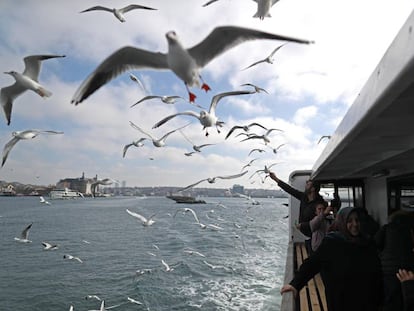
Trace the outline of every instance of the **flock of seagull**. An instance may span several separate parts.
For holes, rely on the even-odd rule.
[[[119,49],[106,58],[80,85],[71,100],[71,104],[78,105],[107,83],[129,69],[137,69],[170,70],[183,82],[188,92],[188,102],[201,110],[196,112],[191,110],[181,111],[163,118],[151,127],[156,129],[176,117],[188,116],[197,119],[202,126],[206,136],[210,135],[207,129],[215,127],[219,134],[224,123],[215,112],[219,101],[226,97],[233,96],[250,95],[267,91],[251,83],[246,83],[241,86],[252,87],[252,90],[239,90],[220,93],[213,96],[209,108],[205,109],[201,106],[195,103],[196,95],[190,91],[190,87],[197,86],[206,91],[210,91],[210,87],[204,81],[200,73],[201,69],[214,59],[234,47],[250,40],[281,40],[287,42],[276,47],[269,56],[252,64],[245,69],[250,68],[264,62],[273,63],[273,57],[275,53],[288,43],[310,44],[314,41],[275,34],[248,28],[233,26],[221,26],[214,29],[196,45],[190,48],[185,48],[175,31],[170,31],[166,33],[168,48],[167,53],[161,53],[130,46],[126,46]],[[51,92],[38,81],[40,71],[43,61],[51,59],[64,58],[66,55],[31,55],[24,58],[25,68],[23,72],[10,71],[5,73],[11,75],[15,80],[14,84],[0,89],[0,99],[6,119],[6,123],[10,126],[13,102],[26,91],[30,90],[45,98],[52,96]],[[168,132],[159,139],[153,136],[149,131],[130,121],[131,126],[145,136],[126,144],[123,149],[123,158],[131,146],[142,147],[147,139],[151,140],[155,147],[165,147],[168,136],[178,131],[192,144],[194,152],[186,152],[185,156],[190,156],[196,152],[201,152],[202,147],[214,145],[210,144],[197,145],[189,140],[182,130],[190,123]],[[262,140],[266,146],[270,143],[269,134],[273,131],[283,131],[279,129],[268,129],[257,123],[253,123],[247,126],[235,126],[227,134],[225,140],[237,129],[243,129],[245,132],[238,134],[247,136],[241,141]],[[12,132],[12,137],[5,145],[3,149],[2,166],[3,167],[12,149],[18,141],[32,139],[41,134],[64,134],[60,131],[48,130],[27,129],[27,130]],[[96,6],[80,11],[82,13],[97,11],[105,11],[113,13],[122,23],[126,21],[124,14],[137,9],[153,11],[158,9],[136,4],[132,4],[119,9]],[[187,101],[180,96],[174,95],[165,96],[159,95],[147,95],[131,106],[131,108],[147,100],[158,99],[167,104],[172,104],[179,100]],[[269,16],[269,9],[278,1],[256,0],[258,7],[255,17],[263,18]],[[228,176],[218,176],[204,179],[184,188],[188,189],[205,180],[211,183],[220,178],[235,178],[243,176],[241,173]],[[250,128],[255,125],[267,131],[263,134],[249,133]],[[131,74],[130,79],[144,88],[138,78]],[[207,6],[216,1],[210,1],[202,6]]]

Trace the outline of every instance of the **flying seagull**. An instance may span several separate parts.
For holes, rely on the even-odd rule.
[[[203,130],[206,130],[206,137],[208,134],[207,128],[215,126],[219,134],[220,132],[219,127],[222,127],[223,123],[224,122],[220,121],[216,115],[216,108],[219,101],[223,98],[228,96],[239,95],[253,94],[255,92],[247,91],[231,91],[229,92],[225,92],[217,94],[213,97],[210,104],[209,111],[202,110],[198,113],[193,111],[189,111],[179,112],[166,117],[155,124],[152,128],[157,128],[173,118],[180,115],[186,115],[191,116],[197,118],[203,127]]]
[[[256,2],[257,2],[257,11],[253,16],[254,18],[258,18],[262,20],[265,18],[263,17],[271,17],[270,13],[269,12],[271,8],[275,3],[279,1],[280,0],[252,0]],[[205,7],[209,5],[218,1],[219,0],[211,0],[204,4],[203,3],[203,7]]]
[[[181,209],[177,209],[177,210],[173,216],[174,219],[179,211],[183,211],[184,213],[191,212],[191,214],[192,214],[194,218],[197,223],[200,223],[199,218],[198,218],[196,213],[193,209],[189,208],[179,208]]]
[[[145,135],[147,135],[152,141],[154,146],[157,147],[164,147],[165,145],[165,141],[169,135],[170,135],[178,130],[179,130],[189,125],[190,124],[186,124],[186,125],[171,131],[166,133],[166,134],[159,139],[157,139],[148,133],[143,130],[132,122],[130,120],[130,125]]]
[[[283,130],[272,128],[273,129],[268,129],[266,133],[262,135],[253,134],[249,135],[244,139],[240,141],[244,141],[252,139],[262,139],[266,146],[269,142],[270,144],[270,138],[268,136],[271,132],[276,130],[277,131],[283,132]]]
[[[58,249],[58,245],[56,244],[51,244],[47,242],[42,242],[43,247],[44,245],[44,250],[54,250]]]
[[[121,22],[125,22],[126,20],[123,14],[132,10],[137,9],[153,10],[157,10],[157,9],[145,6],[134,4],[132,4],[125,7],[119,9],[113,8],[109,8],[102,6],[95,6],[87,9],[80,12],[81,13],[98,10],[103,11],[105,11],[113,13],[116,18]]]
[[[100,185],[110,185],[114,182],[116,182],[116,181],[110,178],[105,178],[105,179],[94,181],[96,182],[91,183],[91,192],[93,196],[95,196],[97,187]]]
[[[306,40],[264,32],[259,30],[233,26],[224,26],[216,28],[204,39],[192,48],[187,49],[181,44],[175,31],[170,31],[166,33],[168,45],[168,53],[154,52],[129,46],[123,47],[116,51],[103,61],[82,83],[71,100],[73,104],[77,105],[87,98],[102,86],[119,75],[127,70],[134,68],[150,68],[158,70],[171,70],[184,82],[189,94],[189,101],[193,102],[197,96],[189,91],[189,87],[196,85],[199,86],[202,79],[198,71],[211,61],[228,50],[246,41],[259,39],[282,40],[307,44],[313,43],[313,41]],[[203,82],[201,88],[207,91],[211,88]]]
[[[266,63],[273,64],[274,60],[273,57],[276,52],[285,45],[288,43],[286,43],[277,47],[272,51],[270,55],[263,59],[255,62],[242,70],[245,70],[261,63]]]
[[[145,146],[143,145],[145,144],[141,142],[145,140],[148,138],[141,138],[137,140],[132,142],[133,143],[127,144],[125,145],[123,149],[123,158],[125,158],[126,153],[129,148],[130,147],[132,146],[139,147]]]
[[[256,122],[253,122],[247,125],[237,125],[232,127],[229,131],[225,138],[226,139],[237,129],[241,129],[245,132],[249,132],[251,127],[256,126],[263,128],[265,130],[267,130],[267,128],[260,124]]]
[[[146,90],[143,84],[139,78],[132,74],[129,74],[130,79],[139,85],[139,86],[146,94]]]
[[[325,140],[325,138],[329,140],[331,137],[330,135],[325,135],[321,136],[321,137],[318,142],[318,145],[324,138]]]
[[[150,226],[156,222],[152,219],[154,218],[156,214],[154,214],[150,217],[148,219],[145,217],[137,213],[131,211],[127,209],[126,208],[126,212],[130,215],[141,221],[143,226]]]
[[[22,232],[20,238],[15,237],[14,240],[15,240],[22,243],[31,243],[32,241],[28,239],[29,233],[30,228],[31,230],[32,224],[31,222]]]
[[[226,176],[217,176],[209,178],[203,179],[192,184],[180,190],[180,191],[184,191],[193,187],[204,181],[208,181],[210,183],[215,183],[216,181],[216,179],[231,179],[238,178],[246,174],[249,171],[246,171],[239,174],[232,175]]]
[[[62,256],[64,257],[62,258],[70,260],[75,260],[79,262],[79,263],[83,263],[83,262],[79,257],[73,256],[69,254],[66,254]]]
[[[192,146],[194,151],[197,152],[201,152],[201,148],[214,145],[216,144],[208,144],[210,143],[206,144],[196,145],[185,135],[183,131],[179,130],[181,131],[179,131],[183,136]]]
[[[51,205],[51,203],[49,201],[45,200],[43,196],[41,196],[39,197],[40,203],[42,203],[47,205]]]
[[[131,108],[139,104],[144,101],[152,99],[160,99],[163,103],[168,104],[175,104],[177,100],[182,99],[184,100],[185,99],[180,96],[176,95],[167,96],[153,95],[149,95],[144,97],[131,106]]]
[[[65,57],[65,55],[32,55],[24,58],[25,68],[22,74],[15,71],[4,72],[5,74],[9,74],[16,80],[14,84],[7,87],[2,88],[0,92],[0,98],[7,122],[7,125],[10,125],[13,100],[27,90],[31,90],[43,97],[49,97],[53,94],[49,91],[38,82],[38,78],[41,67],[41,61],[52,58],[58,58]]]
[[[245,83],[240,86],[250,86],[254,88],[256,93],[258,93],[263,92],[268,94],[268,93],[265,89],[255,85],[251,83]]]
[[[23,139],[27,140],[28,139],[32,139],[36,137],[40,134],[63,134],[63,132],[51,131],[44,131],[32,129],[31,130],[19,131],[15,131],[11,133],[13,137],[9,142],[8,141],[4,147],[3,152],[2,167],[3,167],[11,150],[18,141]]]

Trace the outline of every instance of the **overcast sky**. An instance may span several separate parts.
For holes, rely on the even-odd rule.
[[[38,81],[54,94],[46,100],[29,90],[14,100],[10,127],[3,114],[0,124],[0,143],[3,147],[10,139],[13,131],[32,129],[64,131],[63,135],[39,136],[30,141],[21,141],[15,145],[0,173],[0,180],[48,185],[67,177],[80,177],[84,171],[86,177],[111,178],[126,182],[127,186],[186,186],[204,178],[238,174],[250,160],[256,159],[242,178],[229,180],[217,180],[216,184],[200,183],[200,187],[227,187],[237,183],[249,188],[277,188],[273,182],[250,175],[267,165],[278,163],[271,169],[285,181],[293,170],[311,169],[328,141],[317,142],[321,136],[332,134],[414,7],[414,0],[377,1],[280,0],[270,11],[272,17],[261,20],[252,17],[256,11],[256,3],[251,0],[221,0],[207,7],[201,7],[205,0],[142,0],[135,3],[153,7],[157,11],[137,10],[126,13],[126,23],[120,23],[110,12],[96,11],[79,14],[83,10],[96,5],[123,7],[131,3],[126,1],[71,1],[1,0],[0,5],[0,70],[23,72],[24,68],[23,57],[35,54],[63,54],[67,57],[45,60]],[[311,45],[289,43],[277,52],[273,64],[263,63],[246,70],[241,69],[267,56],[284,41],[260,40],[245,42],[214,59],[202,71],[202,76],[212,89],[208,94],[197,88],[191,88],[197,96],[196,103],[207,108],[213,95],[223,92],[246,89],[241,84],[252,83],[266,89],[269,94],[262,93],[224,98],[217,106],[217,116],[225,123],[220,134],[212,127],[207,138],[200,124],[195,118],[180,116],[153,130],[152,125],[166,116],[181,111],[199,109],[184,101],[169,106],[158,100],[146,101],[132,108],[129,107],[145,95],[177,95],[188,98],[183,82],[169,71],[141,70],[127,71],[101,88],[78,106],[71,105],[71,99],[82,82],[103,60],[119,48],[129,45],[152,51],[167,52],[166,31],[175,30],[183,45],[189,48],[198,43],[216,27],[223,25],[236,25],[316,41]],[[124,159],[121,154],[125,145],[144,136],[129,125],[130,120],[158,138],[167,132],[191,122],[183,131],[188,138],[196,144],[215,143],[188,157],[183,154],[192,151],[192,146],[178,131],[167,138],[167,147],[155,148],[148,139],[143,147],[130,147]],[[224,139],[231,126],[258,122],[269,128],[277,128],[284,131],[270,133],[271,143],[266,146],[259,140],[240,141],[243,136]],[[10,75],[0,74],[0,87],[10,86],[14,81]],[[145,91],[129,79],[130,72],[144,83]],[[265,152],[248,154],[253,148],[262,148]],[[275,155],[271,149],[285,143]],[[252,128],[253,132],[261,134],[260,128]]]

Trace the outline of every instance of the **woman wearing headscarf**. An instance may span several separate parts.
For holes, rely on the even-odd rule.
[[[325,294],[329,311],[377,311],[380,307],[382,289],[381,278],[381,267],[375,244],[372,240],[365,237],[361,232],[358,209],[346,206],[339,211],[335,220],[337,231],[329,233],[323,240],[317,251],[305,260],[290,283],[282,287],[281,293],[292,292],[295,296],[307,283],[313,277],[320,272],[325,285]]]

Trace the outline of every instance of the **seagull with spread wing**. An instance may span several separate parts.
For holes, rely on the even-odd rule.
[[[189,101],[193,103],[196,97],[188,88],[192,86],[199,86],[206,91],[211,89],[203,80],[199,72],[205,66],[215,58],[234,47],[246,41],[261,39],[280,40],[306,44],[314,43],[312,41],[264,32],[259,30],[234,26],[222,26],[216,28],[205,38],[192,48],[186,49],[181,43],[175,31],[170,31],[166,33],[168,48],[168,53],[154,52],[129,46],[121,48],[113,53],[108,57],[85,79],[77,90],[71,101],[73,104],[77,105],[87,98],[102,86],[127,70],[134,68],[149,68],[157,70],[170,70],[183,81],[187,89],[189,96]]]
[[[283,130],[272,128],[273,129],[268,129],[266,133],[262,135],[252,134],[250,134],[244,139],[240,141],[246,141],[252,139],[262,139],[266,145],[271,142],[270,141],[269,134],[273,131],[278,131],[283,132]]]
[[[273,57],[276,52],[285,45],[288,43],[286,43],[277,47],[272,51],[270,55],[263,59],[255,62],[250,65],[242,70],[245,70],[261,63],[266,63],[273,64],[274,60]]]
[[[161,138],[157,139],[148,133],[143,130],[132,122],[130,120],[130,125],[134,128],[141,132],[143,134],[149,137],[152,141],[154,146],[157,147],[163,147],[165,146],[167,137],[178,130],[179,130],[189,125],[189,124],[186,125],[171,131],[162,136]]]
[[[202,110],[198,113],[193,111],[189,111],[179,112],[166,117],[155,124],[152,128],[157,128],[175,117],[181,115],[186,115],[194,117],[198,119],[201,125],[203,125],[203,130],[206,130],[206,137],[208,134],[207,128],[215,126],[219,134],[220,132],[219,128],[225,123],[222,121],[220,121],[216,115],[216,108],[219,101],[223,98],[228,96],[241,95],[253,94],[255,92],[247,91],[231,91],[229,92],[225,92],[217,94],[213,97],[210,104],[209,111]]]
[[[262,20],[266,17],[271,17],[271,15],[269,12],[271,8],[275,3],[279,1],[280,0],[254,0],[257,4],[257,11],[253,16],[254,18],[258,18]],[[210,0],[201,6],[205,7],[209,5],[218,1],[219,0]]]
[[[126,144],[123,149],[123,157],[124,159],[127,151],[131,146],[140,147],[144,146],[144,143],[142,143],[143,141],[147,139],[148,138],[141,138],[137,140],[130,143],[131,144]]]
[[[229,131],[225,138],[226,139],[237,129],[241,129],[245,132],[249,132],[251,127],[256,126],[263,128],[265,130],[267,130],[267,128],[260,124],[256,122],[253,122],[247,125],[237,125],[232,127]]]
[[[203,179],[192,184],[180,190],[183,191],[184,191],[193,187],[201,183],[202,182],[206,181],[210,183],[215,183],[216,181],[216,179],[232,179],[241,177],[247,173],[249,171],[246,171],[238,174],[225,176],[217,176],[209,178]]]
[[[183,136],[192,146],[194,151],[197,152],[201,152],[201,148],[208,146],[211,146],[216,144],[210,144],[210,143],[198,145],[196,145],[185,135],[183,131],[180,130],[180,132]]]
[[[128,209],[126,209],[126,212],[130,215],[134,217],[143,223],[141,224],[146,227],[149,226],[153,225],[156,222],[152,219],[157,215],[155,214],[154,214],[148,218],[148,219],[140,214],[133,212]]]
[[[133,4],[132,4],[125,7],[119,9],[115,8],[109,8],[102,6],[95,6],[84,10],[79,13],[81,13],[93,11],[99,10],[97,11],[106,11],[114,14],[115,17],[121,22],[125,22],[126,20],[124,14],[132,10],[138,9],[153,10],[157,10],[157,9],[141,5]]]
[[[16,144],[18,141],[32,139],[36,137],[40,134],[63,134],[63,132],[51,131],[49,130],[45,131],[32,129],[30,130],[20,131],[16,131],[12,132],[12,134],[13,138],[8,142],[6,144],[3,149],[3,156],[2,163],[1,167],[3,167],[11,150]]]
[[[31,229],[33,223],[30,223],[22,232],[20,238],[16,237],[13,239],[15,240],[22,243],[31,243],[32,241],[28,239],[29,234],[29,230]]]
[[[3,72],[12,76],[15,80],[15,84],[2,88],[0,91],[0,99],[5,115],[7,121],[7,125],[10,125],[12,108],[13,102],[15,98],[22,94],[27,90],[32,90],[42,97],[49,97],[53,94],[39,83],[38,79],[43,59],[44,60],[55,58],[61,58],[66,56],[64,55],[32,55],[24,58],[25,68],[22,74],[15,71]]]

